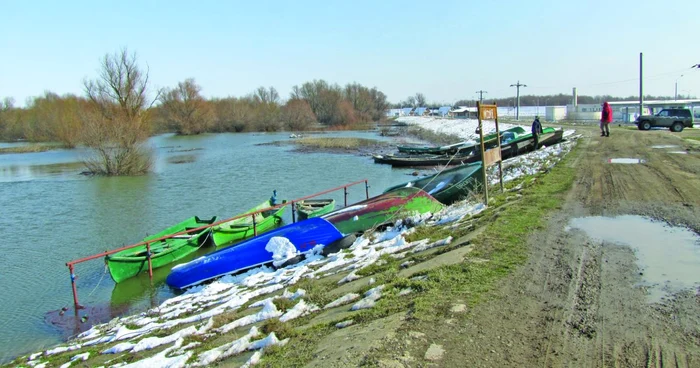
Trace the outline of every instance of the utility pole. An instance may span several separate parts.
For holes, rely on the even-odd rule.
[[[516,87],[517,104],[516,111],[516,120],[519,120],[519,109],[520,105],[519,92],[520,87],[527,87],[527,85],[523,84],[520,83],[518,79],[518,83],[509,85],[512,87]]]
[[[675,89],[674,100],[677,100],[678,98],[678,80],[684,76],[685,75],[680,75],[680,77],[676,78],[675,83]]]
[[[639,116],[643,116],[643,53],[640,52],[639,57]]]
[[[487,91],[480,90],[475,92],[479,94],[479,99],[480,103],[483,103],[483,94],[488,93]]]

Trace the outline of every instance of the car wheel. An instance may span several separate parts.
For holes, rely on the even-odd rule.
[[[674,122],[670,128],[670,130],[673,132],[680,132],[682,131],[684,127],[682,123],[678,122]]]
[[[640,123],[641,125],[642,130],[649,130],[651,127],[651,123],[649,121],[645,120]]]

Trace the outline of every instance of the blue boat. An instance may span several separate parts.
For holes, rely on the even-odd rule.
[[[325,219],[319,218],[312,218],[307,220],[294,223],[272,230],[253,238],[246,240],[231,247],[222,249],[192,261],[173,268],[166,281],[169,286],[179,289],[183,289],[215,278],[273,262],[273,254],[265,249],[269,241],[274,237],[283,237],[288,239],[300,253],[309,251],[319,244],[328,245],[342,238],[343,234],[333,225]]]

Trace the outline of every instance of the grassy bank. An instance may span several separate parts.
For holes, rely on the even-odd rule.
[[[295,140],[292,142],[298,145],[307,148],[330,149],[353,149],[365,147],[372,147],[381,143],[376,140],[360,138],[344,138],[322,137],[308,137]]]
[[[41,152],[62,148],[62,145],[38,144],[29,144],[29,145],[9,147],[0,148],[0,154],[30,153]]]

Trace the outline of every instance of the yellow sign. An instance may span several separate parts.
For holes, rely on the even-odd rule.
[[[497,106],[495,105],[479,105],[479,113],[480,119],[485,120],[496,120],[497,118]]]
[[[484,163],[486,167],[488,167],[492,164],[501,161],[501,151],[498,147],[485,151],[484,154]]]

